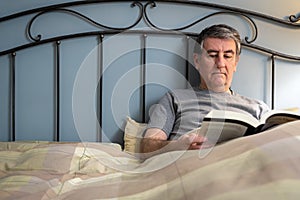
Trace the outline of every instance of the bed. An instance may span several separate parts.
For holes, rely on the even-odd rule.
[[[284,19],[253,11],[222,5],[197,1],[95,1],[91,0],[64,3],[30,9],[0,17],[1,37],[10,39],[3,39],[0,51],[1,79],[1,92],[0,199],[212,199],[298,199],[300,195],[300,148],[300,121],[293,121],[255,135],[234,139],[207,149],[168,152],[145,159],[139,152],[141,138],[148,119],[148,109],[168,90],[174,88],[184,88],[198,84],[198,77],[192,65],[191,58],[194,40],[200,29],[209,24],[222,22],[231,24],[242,30],[243,40],[243,51],[251,59],[256,56],[258,61],[253,61],[261,73],[255,73],[256,81],[253,86],[243,85],[249,93],[256,92],[253,96],[262,99],[274,109],[279,108],[281,93],[278,88],[279,67],[288,65],[294,68],[299,66],[300,57],[288,52],[284,53],[261,40],[266,27],[279,27],[280,31],[291,31],[297,35],[299,26],[299,16],[291,15]],[[161,15],[173,9],[178,9],[185,17],[174,22],[174,15]],[[298,105],[283,106],[297,112]],[[236,88],[240,85],[246,82],[236,82]],[[115,13],[119,14],[115,19],[111,17]]]

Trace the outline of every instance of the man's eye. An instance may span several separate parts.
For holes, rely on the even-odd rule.
[[[219,56],[216,54],[209,54],[209,57],[215,58]]]
[[[229,54],[231,55],[226,55],[225,53],[224,57],[225,59],[229,59],[233,57],[233,55]]]

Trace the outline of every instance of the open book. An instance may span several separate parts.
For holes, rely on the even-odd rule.
[[[201,127],[198,129],[194,130],[194,133],[200,134],[208,138],[208,140],[214,143],[218,143],[226,141],[235,138],[255,134],[266,130],[281,124],[300,119],[300,114],[295,112],[287,111],[277,111],[273,110],[263,115],[261,119],[259,120],[250,115],[235,112],[231,111],[213,110],[207,114],[203,120]]]

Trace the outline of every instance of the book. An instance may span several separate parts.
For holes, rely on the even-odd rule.
[[[266,113],[258,120],[253,116],[242,113],[235,112],[231,111],[213,110],[204,117],[202,124],[200,128],[195,130],[196,134],[200,134],[206,137],[210,142],[217,143],[223,142],[234,138],[246,136],[256,134],[263,131],[270,129],[281,124],[282,124],[300,119],[300,114],[295,112],[290,111],[278,110],[272,110]]]

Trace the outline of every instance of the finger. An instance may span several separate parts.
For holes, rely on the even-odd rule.
[[[196,150],[203,149],[212,148],[214,145],[208,142],[203,142],[199,143],[191,143],[191,146],[190,144],[189,150]]]
[[[196,150],[201,148],[202,144],[197,143],[193,143],[189,146],[189,150]]]
[[[207,141],[207,138],[203,136],[199,135],[195,135],[197,136],[193,137],[191,142],[194,143],[200,143],[200,144]]]

